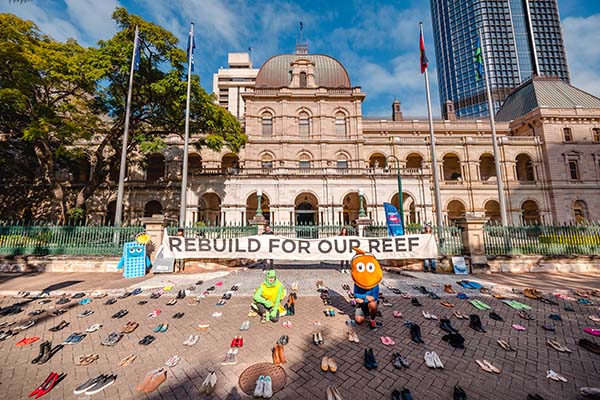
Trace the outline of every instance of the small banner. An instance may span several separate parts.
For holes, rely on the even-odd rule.
[[[386,221],[388,229],[388,234],[391,236],[399,236],[404,235],[404,230],[403,223],[402,219],[397,210],[395,206],[389,203],[383,203],[386,217]]]
[[[358,247],[367,252],[372,254],[378,259],[428,259],[437,257],[437,245],[433,235],[427,234],[377,238],[368,238],[348,236],[339,236],[320,239],[300,239],[271,235],[264,235],[222,239],[195,238],[175,236],[168,236],[164,234],[163,239],[163,249],[167,258],[171,252],[176,259],[244,258],[287,260],[325,261],[348,260],[355,254],[353,247]]]

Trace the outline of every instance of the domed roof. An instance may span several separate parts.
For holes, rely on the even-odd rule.
[[[315,54],[285,54],[272,57],[265,62],[260,69],[257,76],[255,85],[257,88],[264,87],[285,87],[289,85],[291,64],[294,60],[301,59],[307,59],[311,61],[315,64],[314,71],[315,82],[317,86],[331,88],[350,88],[350,80],[347,72],[343,65],[337,60],[327,55]]]

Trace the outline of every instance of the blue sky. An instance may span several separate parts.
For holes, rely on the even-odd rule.
[[[290,1],[236,0],[222,1],[210,0],[36,0],[23,4],[14,4],[6,0],[0,2],[0,12],[10,12],[37,23],[41,30],[58,40],[74,38],[84,45],[94,45],[98,40],[109,38],[117,29],[110,16],[115,7],[124,6],[130,11],[168,29],[181,39],[183,49],[190,22],[195,22],[197,50],[195,54],[196,72],[200,74],[203,87],[212,92],[212,74],[227,63],[227,53],[253,48],[254,65],[259,66],[271,55],[293,52],[298,34],[298,21],[304,21],[304,37],[308,40],[310,52],[328,54],[340,60],[348,70],[353,85],[360,86],[368,94],[362,109],[365,115],[391,115],[391,102],[397,97],[401,102],[405,115],[417,117],[426,115],[424,86],[418,63],[418,21],[424,21],[427,51],[430,62],[430,72],[434,113],[439,114],[437,81],[429,4],[427,0],[380,1],[338,0],[321,1],[317,0]],[[600,0],[558,0],[571,75],[572,84],[600,97],[600,46],[595,45],[600,39]]]

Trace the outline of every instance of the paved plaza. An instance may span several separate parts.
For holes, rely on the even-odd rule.
[[[108,278],[94,287],[92,275],[72,275],[67,279],[80,282],[60,287],[61,274],[0,276],[1,308],[20,302],[25,303],[21,313],[0,318],[0,322],[15,321],[17,325],[32,319],[37,322],[32,327],[0,343],[0,399],[25,399],[52,371],[67,373],[66,378],[42,398],[55,399],[87,398],[102,399],[198,399],[200,386],[209,371],[215,370],[219,379],[213,399],[235,398],[231,392],[247,397],[237,386],[241,372],[253,364],[271,361],[271,348],[282,334],[289,334],[289,343],[285,347],[287,380],[285,388],[273,396],[277,399],[325,399],[327,385],[337,386],[344,399],[389,399],[393,388],[409,387],[415,399],[452,399],[453,386],[460,383],[471,399],[526,399],[528,393],[537,393],[545,399],[565,400],[576,399],[580,387],[600,385],[600,356],[578,346],[577,341],[584,337],[599,344],[597,339],[583,332],[583,327],[599,327],[587,317],[599,314],[598,306],[583,306],[574,301],[556,299],[558,306],[524,298],[518,291],[535,283],[548,295],[557,292],[573,295],[569,288],[598,287],[599,276],[553,275],[536,281],[528,276],[484,275],[470,278],[531,306],[535,320],[522,320],[515,311],[498,300],[474,290],[462,289],[473,299],[482,300],[504,318],[504,323],[490,319],[487,312],[477,310],[467,301],[443,292],[442,285],[450,283],[459,292],[456,275],[409,273],[401,275],[386,273],[383,282],[417,297],[424,307],[413,307],[410,300],[394,294],[382,285],[382,292],[394,306],[381,306],[383,326],[375,333],[362,326],[355,328],[361,343],[348,342],[346,322],[353,309],[341,284],[352,284],[350,275],[317,265],[310,269],[284,266],[278,270],[278,276],[289,289],[292,282],[300,283],[295,316],[282,319],[293,322],[291,328],[283,328],[282,322],[261,324],[258,318],[247,317],[252,292],[265,276],[260,269],[218,271],[206,274],[156,275],[130,281]],[[55,305],[56,298],[49,304],[6,296],[12,290],[34,290],[56,285],[56,294],[103,289],[113,295],[137,287],[144,289],[140,295],[117,300],[113,305],[104,305],[109,296],[81,306],[76,299],[64,305]],[[441,339],[444,334],[435,320],[426,320],[420,312],[427,311],[439,316],[451,316],[453,310],[480,316],[487,333],[479,333],[470,328],[468,320],[450,320],[465,338],[465,349],[455,349]],[[39,344],[44,340],[60,343],[73,332],[83,332],[94,323],[104,324],[99,331],[88,334],[80,343],[66,346],[44,365],[30,364],[39,352]],[[175,367],[166,367],[169,376],[156,392],[145,396],[134,389],[151,370],[161,367],[173,354],[183,357]],[[94,396],[73,395],[74,388],[88,379],[102,373],[118,374],[117,382]],[[119,331],[129,321],[136,321],[140,325],[133,333],[127,334],[112,348],[99,343],[112,331]],[[314,282],[320,278],[328,287],[336,316],[327,318]],[[237,356],[237,365],[221,366],[233,337],[243,335],[244,343]],[[428,369],[423,358],[425,351],[435,351],[446,366],[443,370]],[[445,308],[436,300],[417,292],[413,285],[423,286],[456,305],[454,309]],[[403,324],[408,321],[420,324],[425,344],[411,342],[408,329]],[[370,372],[363,365],[363,354],[366,347],[372,347],[380,367]],[[199,280],[204,280],[189,295],[172,306],[165,305],[181,289],[187,289]],[[320,371],[322,356],[334,357],[339,365],[336,373]],[[400,352],[411,363],[408,369],[395,369],[391,362],[393,352]],[[486,359],[502,370],[500,374],[490,374],[479,368],[475,359]],[[188,305],[191,299],[219,281],[224,283],[194,306]],[[561,314],[563,321],[556,323],[556,333],[542,329],[551,313]],[[214,305],[235,283],[241,287],[223,307]],[[547,339],[554,339],[572,349],[572,353],[560,353],[545,344]],[[148,298],[152,290],[170,283],[175,288],[158,299]],[[101,357],[89,366],[76,366],[79,356],[96,353]],[[546,378],[546,370],[555,370],[569,381],[561,384]],[[42,340],[19,348],[14,344],[26,336],[39,336]],[[191,333],[201,336],[196,346],[186,347],[182,343]],[[498,339],[506,340],[518,351],[509,353],[496,344]],[[137,354],[137,359],[129,366],[121,367],[118,362],[130,354]],[[325,343],[318,347],[312,343],[312,333],[321,331]],[[71,325],[57,333],[48,331],[64,319]],[[157,339],[146,347],[137,343],[146,335],[154,335]],[[392,347],[381,344],[380,336],[391,336],[397,343]],[[154,326],[169,322],[169,329],[164,333],[153,333]],[[121,319],[112,319],[112,314],[126,308],[130,313]],[[53,308],[66,308],[67,312],[59,316],[50,316]],[[39,308],[47,311],[33,318],[26,314]],[[250,329],[240,333],[240,324],[250,319]],[[516,322],[528,329],[520,333],[510,327]],[[95,312],[84,319],[76,316],[89,308]],[[156,318],[148,318],[147,314],[158,308],[163,312]],[[208,331],[195,331],[197,324],[210,324]],[[400,310],[405,318],[393,318],[392,310]],[[182,319],[171,318],[177,312],[186,313]],[[574,312],[565,312],[564,305],[573,306]],[[219,318],[211,315],[216,311],[223,313]]]

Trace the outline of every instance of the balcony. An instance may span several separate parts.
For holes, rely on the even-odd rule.
[[[319,168],[315,167],[311,168],[285,167],[279,167],[265,168],[261,167],[251,168],[246,167],[242,168],[225,168],[216,167],[214,168],[206,168],[190,173],[194,176],[297,176],[345,176],[360,177],[367,176],[396,178],[397,174],[397,169],[393,168],[339,168],[333,167]],[[403,177],[420,176],[429,174],[428,169],[407,168],[403,168],[400,172]]]

